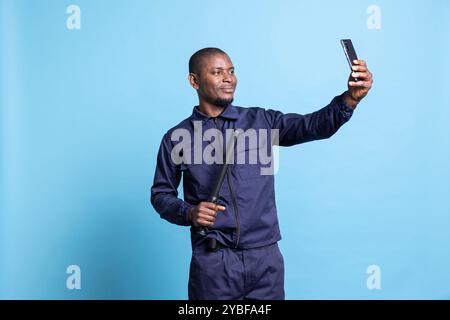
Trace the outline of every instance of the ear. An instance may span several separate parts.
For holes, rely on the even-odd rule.
[[[189,73],[188,78],[188,80],[192,87],[196,90],[198,90],[199,86],[198,79],[197,75],[194,73]]]

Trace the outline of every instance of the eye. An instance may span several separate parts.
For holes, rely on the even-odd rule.
[[[234,69],[229,72],[232,74],[234,74],[235,73]]]

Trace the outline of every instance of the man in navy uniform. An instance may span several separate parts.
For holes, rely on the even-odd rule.
[[[372,75],[363,60],[355,60],[347,86],[348,90],[332,99],[328,105],[317,111],[304,115],[254,107],[244,108],[232,104],[237,81],[232,62],[225,52],[217,48],[204,48],[193,54],[189,61],[189,82],[198,94],[199,104],[193,108],[192,115],[172,128],[163,136],[157,158],[157,164],[151,194],[151,203],[163,219],[180,226],[191,226],[191,242],[193,251],[191,260],[188,287],[189,299],[284,299],[284,261],[277,243],[281,238],[276,209],[273,175],[261,174],[262,164],[247,163],[229,165],[217,202],[206,202],[220,168],[219,164],[175,162],[173,152],[176,142],[172,135],[178,128],[194,136],[197,124],[204,131],[215,128],[224,133],[228,129],[277,130],[279,146],[290,146],[310,141],[329,138],[351,117],[355,107],[366,96],[372,85]],[[178,198],[178,187],[183,176],[184,200]],[[219,246],[211,250],[207,245],[207,238],[213,239]],[[206,235],[197,232],[202,226],[207,228]],[[201,141],[201,150],[205,149],[205,141]],[[244,153],[248,153],[251,148],[244,148]]]

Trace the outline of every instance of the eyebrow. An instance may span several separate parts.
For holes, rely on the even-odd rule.
[[[219,67],[212,67],[211,70],[220,69],[218,70],[222,70],[225,68]],[[236,69],[233,67],[235,66],[228,68],[228,70],[232,69]]]

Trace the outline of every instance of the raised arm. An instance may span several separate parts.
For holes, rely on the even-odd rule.
[[[343,124],[349,120],[358,103],[365,97],[372,86],[373,81],[371,72],[368,69],[365,60],[355,60],[352,69],[347,86],[348,90],[340,95],[335,97],[328,105],[317,111],[305,115],[293,113],[284,114],[279,111],[268,109],[265,114],[271,128],[279,130],[279,145],[284,146],[289,146],[315,140],[330,138]],[[351,81],[354,77],[359,78],[358,82]]]

